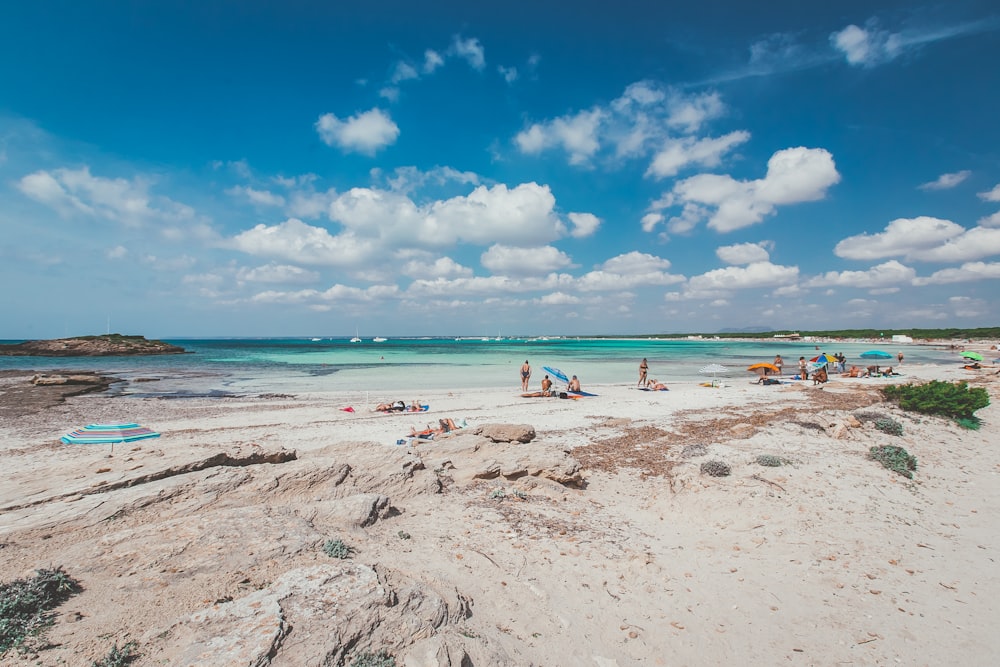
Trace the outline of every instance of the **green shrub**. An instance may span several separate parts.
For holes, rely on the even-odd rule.
[[[37,570],[34,577],[15,580],[0,586],[0,657],[12,648],[30,648],[31,638],[40,636],[54,621],[52,610],[82,590],[78,582],[65,573],[62,568],[58,567],[52,570],[45,569]]]
[[[886,445],[871,447],[869,457],[880,462],[884,467],[910,479],[913,479],[913,473],[917,468],[917,459],[901,447]]]
[[[765,455],[758,455],[755,460],[757,464],[767,467],[779,467],[785,464],[786,460],[778,456],[763,454]]]
[[[901,423],[890,418],[882,418],[874,421],[875,428],[883,432],[891,435],[900,436],[903,434],[903,427]]]
[[[119,648],[116,642],[107,655],[101,660],[92,662],[90,667],[123,667],[130,664],[139,657],[135,650],[135,642],[129,641]]]
[[[330,557],[341,559],[349,559],[355,550],[351,547],[347,545],[340,539],[328,540],[323,544],[323,551]]]
[[[396,663],[395,659],[384,651],[379,651],[378,653],[364,652],[355,655],[348,667],[396,667]]]
[[[936,380],[920,385],[891,385],[883,388],[883,394],[887,399],[898,401],[901,409],[928,414],[959,418],[971,418],[974,412],[990,404],[988,393],[983,387],[970,388],[966,382],[950,383]]]
[[[979,430],[981,424],[981,420],[974,416],[967,418],[957,418],[956,423],[961,427],[970,430]]]

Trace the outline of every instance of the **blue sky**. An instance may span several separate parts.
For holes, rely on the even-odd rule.
[[[0,276],[4,283],[0,338],[45,338],[112,331],[162,338],[189,336],[334,336],[612,334],[705,331],[754,327],[789,329],[995,326],[1000,298],[1000,10],[991,2],[920,2],[748,3],[532,2],[483,3],[337,2],[40,2],[7,5],[0,27]]]

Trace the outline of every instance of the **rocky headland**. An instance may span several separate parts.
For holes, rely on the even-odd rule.
[[[85,336],[59,339],[26,341],[21,343],[0,345],[0,355],[11,356],[36,356],[59,357],[181,354],[186,352],[184,348],[156,340],[148,340],[142,336],[129,336],[117,334],[96,336]]]

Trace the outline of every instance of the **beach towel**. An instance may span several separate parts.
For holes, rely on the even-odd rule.
[[[652,392],[659,391],[669,391],[669,389],[665,387],[660,389],[655,389],[647,387],[640,387],[639,390],[642,391]],[[710,383],[706,383],[701,386],[714,386]]]

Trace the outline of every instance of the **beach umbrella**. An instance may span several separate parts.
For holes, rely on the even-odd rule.
[[[568,376],[560,370],[561,369],[545,366],[543,366],[543,370],[550,375],[564,383],[568,384],[569,380]]]
[[[722,373],[724,374],[729,372],[729,369],[727,367],[717,364],[711,364],[700,369],[699,373],[704,374],[711,374],[713,378],[718,374]]]
[[[124,443],[143,439],[159,437],[159,433],[135,423],[120,423],[118,424],[90,424],[62,436],[61,441],[67,444],[89,444]]]
[[[778,367],[773,364],[764,362],[765,363],[759,363],[753,364],[747,368],[747,371],[755,372],[761,375],[766,375],[770,373],[780,373]]]
[[[984,357],[980,354],[976,352],[972,351],[967,351],[960,354],[964,358],[979,362],[983,361]]]
[[[874,359],[876,360],[881,359],[883,360],[888,359],[892,359],[894,355],[878,350],[871,350],[858,355],[863,359]]]
[[[826,353],[822,353],[816,357],[815,357],[810,360],[813,364],[819,364],[824,365],[830,363],[837,363],[838,361],[836,358]]]

